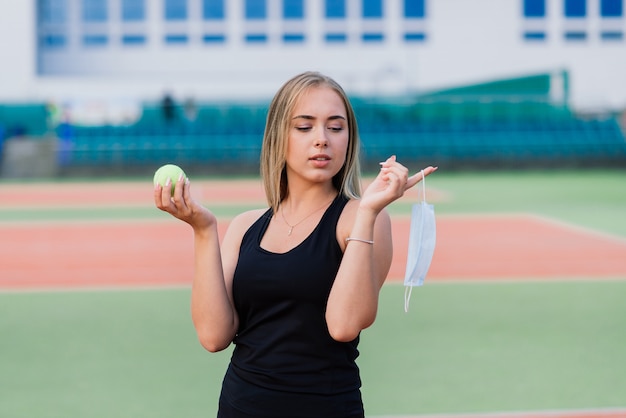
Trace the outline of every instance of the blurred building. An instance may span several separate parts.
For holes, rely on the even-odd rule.
[[[116,101],[121,106],[134,100],[157,100],[166,90],[181,100],[190,97],[202,100],[269,98],[283,81],[302,70],[319,70],[334,76],[352,95],[383,96],[430,91],[492,80],[548,72],[556,75],[553,95],[563,95],[562,70],[568,70],[571,106],[578,109],[626,108],[626,45],[623,0],[204,0],[0,0],[0,101],[78,101],[98,112],[99,101]]]
[[[258,161],[268,102],[283,82],[300,71],[316,70],[329,74],[344,86],[357,112],[365,168],[378,169],[378,162],[393,154],[409,164],[453,167],[600,166],[625,166],[626,82],[626,21],[623,0],[39,0],[0,1],[0,177],[149,172],[157,165],[174,161],[198,172],[258,172]]]

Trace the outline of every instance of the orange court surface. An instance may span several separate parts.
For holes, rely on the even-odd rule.
[[[152,286],[189,285],[193,272],[193,244],[190,227],[173,218],[156,216],[143,220],[113,218],[95,221],[62,220],[25,222],[0,222],[0,263],[2,270],[0,289],[14,289],[67,287]],[[442,215],[437,217],[437,244],[427,281],[462,280],[531,280],[612,279],[626,276],[626,240],[527,214],[497,215]],[[152,188],[140,182],[116,183],[97,182],[93,183],[29,184],[2,185],[3,196],[0,208],[93,208],[147,206],[152,205]],[[235,204],[258,203],[259,207],[265,205],[261,181],[222,181],[192,184],[194,196],[210,207],[210,202]],[[394,257],[388,281],[402,281],[404,276],[410,219],[406,216],[392,216],[394,240]],[[220,220],[220,234],[224,233],[229,220]]]
[[[0,218],[0,291],[12,291],[184,286],[190,286],[193,273],[193,241],[190,226],[159,212],[153,205],[152,188],[144,182],[115,183],[98,182],[92,183],[30,184],[0,184],[0,210],[35,211],[74,209],[97,210],[99,215],[92,219],[52,219],[8,221]],[[426,283],[449,281],[564,280],[613,280],[626,278],[626,240],[529,214],[491,215],[437,215],[437,245]],[[205,205],[265,205],[262,186],[259,181],[192,182],[192,194]],[[410,222],[409,216],[393,216],[394,257],[387,282],[403,282]],[[490,413],[488,418],[626,418],[626,410],[610,410],[504,414]],[[145,208],[149,215],[142,218],[107,215],[107,208]],[[220,218],[219,233],[224,234],[229,220]],[[481,415],[455,415],[447,418],[477,418]],[[147,208],[155,210],[153,217]]]

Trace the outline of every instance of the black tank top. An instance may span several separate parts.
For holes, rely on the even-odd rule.
[[[334,341],[328,331],[325,319],[325,310],[328,297],[343,255],[341,248],[336,238],[336,228],[338,220],[348,200],[339,194],[326,211],[317,226],[303,242],[286,253],[272,253],[261,248],[260,243],[272,217],[271,208],[253,224],[243,237],[233,283],[233,295],[240,322],[236,337],[229,373],[233,372],[241,379],[255,386],[279,391],[323,395],[334,395],[356,390],[361,386],[358,368],[355,361],[358,356],[358,338],[348,343]]]

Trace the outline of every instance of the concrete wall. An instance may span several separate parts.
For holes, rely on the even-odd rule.
[[[14,137],[4,141],[0,154],[1,158],[0,167],[0,177],[7,178],[49,178],[55,176],[58,172],[57,149],[57,139],[53,137],[45,138]]]

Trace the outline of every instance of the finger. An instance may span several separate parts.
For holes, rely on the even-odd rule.
[[[430,166],[424,169],[423,168],[424,176],[427,176],[431,174],[439,168],[437,167]]]
[[[170,178],[168,178],[162,188],[161,197],[161,202],[163,207],[167,210],[171,212],[171,210],[175,209],[173,202],[173,197],[171,192],[172,188],[172,182]]]
[[[387,168],[388,172],[393,174],[397,178],[399,183],[404,186],[407,183],[408,179],[408,169],[402,165],[397,163],[392,166]]]
[[[381,180],[385,182],[389,186],[395,189],[402,188],[406,184],[407,174],[400,170],[389,167],[387,168],[383,168],[380,176]]]
[[[425,168],[419,172],[418,172],[412,176],[407,180],[407,189],[414,186],[422,180],[427,176],[431,174],[439,168],[437,167],[430,166],[426,168]]]
[[[180,185],[181,193],[181,197],[179,209],[183,211],[182,213],[189,214],[192,209],[193,200],[191,198],[188,181],[187,179],[183,179]]]
[[[383,163],[381,163],[384,169],[393,170],[397,174],[400,179],[404,179],[405,183],[408,181],[409,175],[409,170],[402,164],[398,162],[395,155],[393,155]]]
[[[191,196],[190,189],[190,181],[188,177],[186,177],[184,181],[183,188],[183,198],[186,203],[190,198]]]
[[[386,173],[386,178],[388,182],[393,184],[398,183],[400,182],[400,178],[398,174],[392,170],[388,170]]]
[[[407,176],[403,173],[399,174],[393,170],[388,173],[388,179],[384,188],[384,191],[387,199],[391,199],[386,203],[389,203],[394,200],[402,196],[406,192],[407,188]]]
[[[184,182],[184,178],[182,173],[176,181],[174,188],[174,193],[172,197],[172,199],[177,208],[184,204],[183,196]]]
[[[162,192],[160,183],[159,185],[157,182],[154,187],[153,197],[154,199],[155,204],[160,210],[161,208],[161,192]]]
[[[154,196],[155,200],[155,203],[158,208],[162,210],[166,210],[169,205],[170,201],[170,195],[169,191],[170,189],[169,180],[163,185],[157,184],[155,187],[155,192]]]
[[[396,162],[396,157],[397,156],[393,155],[389,157],[384,161],[379,163],[382,167],[389,167],[394,163]]]

